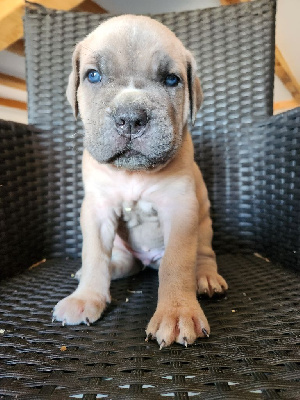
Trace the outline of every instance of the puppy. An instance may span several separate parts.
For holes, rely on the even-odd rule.
[[[83,161],[82,166],[85,195],[81,211],[81,225],[83,237],[82,268],[79,273],[80,281],[77,289],[69,296],[60,301],[55,307],[53,317],[64,324],[89,324],[99,319],[110,299],[110,283],[112,279],[128,276],[138,271],[137,258],[145,266],[151,266],[158,269],[159,277],[158,301],[156,310],[146,329],[147,338],[156,339],[161,348],[175,342],[185,345],[191,344],[199,337],[209,336],[210,327],[197,299],[197,292],[209,294],[221,293],[228,288],[226,281],[218,274],[215,256],[211,246],[212,236],[212,226],[209,211],[210,205],[206,188],[200,171],[194,161],[193,146],[188,127],[189,114],[193,122],[202,100],[202,94],[199,79],[195,76],[196,67],[194,58],[181,42],[167,27],[148,17],[142,16],[127,15],[112,18],[103,23],[76,46],[73,56],[73,69],[69,78],[67,96],[76,117],[79,112],[85,129]]]

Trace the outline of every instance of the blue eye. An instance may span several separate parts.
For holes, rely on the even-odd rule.
[[[168,74],[170,75],[167,75],[164,81],[165,85],[171,87],[175,87],[180,83],[180,79],[177,75],[173,74]]]
[[[89,70],[87,74],[88,81],[91,83],[96,83],[100,82],[102,78],[100,74],[97,70]]]

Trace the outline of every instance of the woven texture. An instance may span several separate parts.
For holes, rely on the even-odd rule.
[[[31,400],[81,398],[88,400],[102,398],[123,400],[172,398],[177,399],[282,399],[295,400],[300,398],[299,335],[300,316],[295,310],[298,299],[298,279],[295,274],[253,256],[226,255],[219,257],[218,263],[231,288],[226,297],[213,300],[200,300],[211,325],[212,333],[211,338],[199,340],[187,349],[177,344],[159,351],[156,342],[145,343],[145,327],[156,306],[157,286],[157,272],[147,270],[134,277],[112,283],[112,304],[102,318],[92,326],[61,326],[57,323],[51,323],[51,310],[57,301],[71,292],[77,285],[72,277],[80,263],[63,260],[50,261],[20,276],[3,283],[0,287],[0,398],[9,399]]]
[[[248,127],[257,120],[271,115],[273,98],[274,32],[275,1],[271,0],[258,0],[236,6],[178,13],[161,14],[153,17],[168,25],[193,52],[198,64],[198,71],[204,91],[204,103],[193,130],[197,161],[199,162],[207,184],[213,207],[213,219],[217,233],[215,247],[220,252],[231,251],[235,242],[235,251],[248,248],[253,242],[253,224],[247,220],[245,224],[236,211],[243,198],[244,191],[239,189],[245,182],[241,180],[240,170],[234,166],[240,163],[239,131]],[[32,6],[27,9],[25,20],[25,30],[27,65],[27,83],[29,94],[29,120],[35,127],[50,132],[51,141],[48,149],[49,205],[48,224],[53,226],[53,243],[47,243],[47,251],[51,256],[80,255],[82,241],[79,226],[79,210],[83,194],[81,180],[80,164],[82,149],[82,124],[74,121],[71,108],[66,99],[65,92],[71,67],[72,52],[76,43],[109,16],[105,15],[60,12]],[[225,187],[234,188],[234,202],[231,193]],[[228,235],[228,229],[233,231],[234,242]],[[221,198],[222,206],[218,203]]]
[[[300,272],[300,108],[273,117],[255,127],[254,131],[255,135],[251,136],[252,145],[249,146],[253,155],[253,166],[250,158],[243,166],[245,179],[253,181],[252,212],[254,223],[254,233],[256,237],[256,248],[275,261],[280,261],[283,265],[297,268]],[[249,209],[249,200],[243,207]]]
[[[160,351],[155,342],[145,343],[145,328],[156,306],[158,281],[156,272],[147,270],[137,276],[112,283],[113,302],[100,320],[91,326],[63,326],[51,322],[51,312],[56,302],[73,291],[77,283],[71,276],[80,266],[80,262],[65,257],[80,255],[79,210],[83,195],[80,168],[82,145],[82,124],[75,121],[64,94],[70,69],[72,46],[108,16],[58,12],[32,6],[26,11],[25,28],[30,121],[35,127],[0,121],[0,195],[0,278],[16,273],[45,257],[64,257],[50,260],[20,275],[0,282],[0,399],[31,400],[81,398],[88,400],[102,398],[123,400],[172,398],[209,400],[272,399],[298,400],[300,396],[299,313],[299,276],[289,267],[300,268],[300,108],[271,118],[272,96],[275,4],[273,0],[258,0],[236,6],[182,13],[163,14],[155,17],[170,27],[195,54],[205,95],[205,101],[193,131],[196,158],[204,175],[212,204],[212,216],[214,224],[214,247],[217,251],[220,270],[230,287],[226,297],[200,300],[211,326],[213,335],[186,348],[175,344]],[[253,252],[262,254],[273,261],[269,262]]]
[[[40,142],[41,135],[34,129],[24,125],[0,121],[0,197],[0,258],[1,262],[0,277],[12,275],[40,260],[44,255],[46,241],[45,230],[47,218],[46,199],[47,195],[46,170],[42,144]]]
[[[234,130],[227,135],[227,142],[216,138],[212,143],[218,154],[218,161],[213,158],[204,163],[200,158],[200,168],[214,177],[215,185],[210,194],[213,199],[214,247],[220,251],[237,252],[237,246],[244,251],[250,249],[264,253],[268,257],[283,264],[300,270],[300,156],[300,107],[288,112],[269,118],[254,124],[249,128],[243,127],[239,130]]]
[[[220,181],[209,194],[213,197],[214,247],[219,253],[242,251],[258,251],[275,261],[280,261],[283,265],[300,269],[300,107],[288,112],[269,118],[246,129],[232,134],[232,140],[228,142],[224,148],[218,147],[220,163],[213,159],[204,164],[200,161],[201,169],[207,173],[211,172]],[[80,234],[76,234],[78,222],[76,218],[81,199],[79,178],[72,182],[71,171],[66,172],[67,180],[75,192],[69,193],[69,187],[63,187],[57,192],[57,181],[49,181],[49,174],[59,166],[49,164],[49,150],[52,144],[52,134],[21,125],[2,121],[0,125],[1,138],[0,149],[2,155],[0,172],[2,185],[0,205],[1,219],[0,225],[1,253],[1,267],[0,276],[10,275],[44,257],[48,257],[53,251],[54,246],[59,246],[61,241],[67,245],[66,252],[72,255],[77,247]],[[68,230],[57,232],[66,214],[68,218]],[[70,166],[74,160],[65,160]],[[239,177],[235,182],[234,176]]]

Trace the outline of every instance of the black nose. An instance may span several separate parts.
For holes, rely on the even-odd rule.
[[[114,118],[115,123],[118,133],[123,136],[127,136],[131,138],[135,138],[141,136],[145,131],[145,129],[148,123],[148,116],[146,111],[142,109],[138,108],[133,109],[121,107],[119,107],[116,111]]]

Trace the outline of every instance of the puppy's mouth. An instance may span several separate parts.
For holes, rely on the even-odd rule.
[[[126,148],[118,152],[109,159],[107,163],[114,165],[118,168],[123,169],[134,171],[148,170],[152,170],[157,168],[163,164],[165,164],[167,160],[160,159],[154,158],[147,156],[141,152],[127,147]]]
[[[111,157],[107,162],[108,163],[113,163],[120,158],[131,158],[139,156],[144,156],[142,153],[135,150],[131,148],[125,147],[124,149],[118,152]]]

